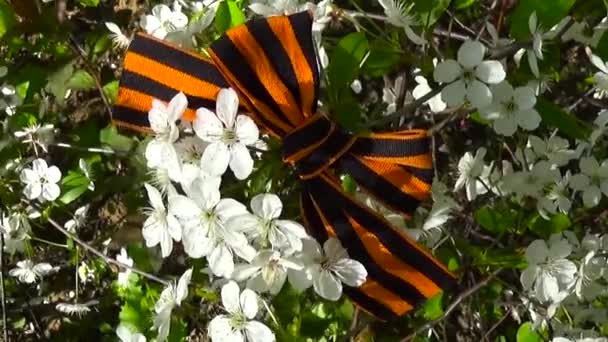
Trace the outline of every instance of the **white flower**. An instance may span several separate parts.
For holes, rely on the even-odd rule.
[[[176,142],[174,146],[176,150],[178,155],[184,163],[193,163],[199,164],[205,149],[209,144],[196,136],[188,136]]]
[[[46,124],[42,125],[38,124],[34,124],[34,125],[27,127],[22,130],[14,132],[14,136],[19,139],[24,143],[30,143],[36,146],[41,147],[43,151],[47,152],[48,144],[52,142],[54,138],[54,125],[50,124]]]
[[[606,266],[606,257],[596,256],[596,251],[588,251],[581,261],[577,275],[575,286],[575,293],[579,298],[591,301],[601,294],[604,289],[604,287],[595,281],[602,277],[602,273]]]
[[[121,253],[116,256],[116,260],[121,263],[130,267],[134,266],[133,265],[133,259],[129,257],[125,248],[121,248]],[[128,285],[128,281],[129,277],[132,272],[130,269],[126,268],[125,270],[118,273],[118,275],[117,284],[122,287],[124,287]]]
[[[256,293],[249,289],[246,289],[241,292],[238,285],[234,281],[230,281],[222,287],[221,293],[222,301],[224,307],[228,313],[227,315],[219,315],[213,318],[208,327],[208,333],[212,341],[219,342],[225,341],[238,342],[271,342],[275,341],[275,337],[273,333],[267,326],[260,322],[253,320],[257,314],[258,310],[258,299]]]
[[[481,117],[485,119],[493,122],[494,130],[501,135],[512,136],[516,131],[518,126],[526,130],[533,130],[537,128],[541,121],[541,117],[534,108],[536,101],[536,97],[533,89],[527,86],[519,87],[514,89],[506,80],[492,87],[493,100],[492,104],[479,110]]]
[[[86,221],[86,217],[88,209],[88,205],[84,205],[86,206],[79,207],[74,213],[74,214],[73,218],[65,222],[64,227],[65,229],[71,233],[76,233],[79,228],[83,227],[83,226]]]
[[[80,317],[85,316],[88,312],[92,311],[87,303],[83,304],[77,303],[71,304],[73,303],[58,303],[56,306],[56,310],[69,315],[74,315]]]
[[[419,99],[427,94],[432,91],[432,90],[428,84],[428,81],[422,76],[416,76],[415,80],[418,84],[413,90],[412,94],[415,99]],[[442,101],[440,93],[439,93],[423,103],[429,105],[431,111],[436,113],[445,110],[447,106],[446,103]]]
[[[516,53],[515,58],[518,65],[520,60],[524,53],[526,54],[529,65],[532,72],[537,78],[540,77],[540,74],[538,66],[538,59],[543,60],[543,38],[550,38],[549,33],[544,33],[541,28],[538,24],[538,20],[535,11],[530,16],[528,22],[530,32],[532,36],[533,42],[531,49],[521,49]]]
[[[130,330],[127,326],[123,325],[119,325],[116,329],[116,335],[117,335],[121,342],[146,342],[146,337],[140,333],[136,331]]]
[[[89,267],[87,263],[86,262],[82,262],[78,268],[78,272],[79,278],[81,283],[85,284],[91,282],[95,280],[95,271],[93,268]]]
[[[540,161],[535,164],[532,167],[529,171],[525,170],[512,173],[504,177],[504,187],[510,191],[522,196],[528,196],[538,198],[542,196],[542,191],[547,185],[555,182],[561,178],[559,170],[546,161]]]
[[[258,253],[249,264],[242,264],[236,265],[231,277],[238,282],[247,280],[247,287],[258,292],[269,292],[273,295],[278,294],[282,288],[284,283],[287,278],[287,269],[300,270],[304,268],[292,259],[282,257],[278,251],[264,250]]]
[[[295,251],[300,251],[302,247],[301,239],[307,237],[304,227],[298,223],[290,220],[279,220],[283,207],[282,202],[278,196],[274,194],[258,194],[252,198],[250,203],[253,214],[248,213],[231,218],[225,225],[230,229],[243,231],[259,245],[265,248],[271,246],[275,249],[284,249],[286,254],[290,254]]]
[[[579,166],[581,173],[573,175],[571,178],[570,183],[572,190],[582,191],[583,201],[586,207],[593,207],[600,203],[602,193],[608,197],[608,160],[603,161],[601,165],[598,162],[594,157],[582,157],[579,162]]]
[[[442,100],[450,106],[461,106],[467,99],[475,108],[482,108],[491,104],[492,100],[492,93],[486,84],[497,84],[504,80],[506,75],[503,67],[500,62],[491,60],[483,61],[486,50],[485,46],[477,41],[466,41],[461,46],[458,51],[457,61],[449,59],[439,63],[434,71],[434,77],[437,82],[450,83],[442,90],[441,94]]]
[[[189,256],[194,258],[207,257],[210,269],[217,276],[229,277],[234,268],[234,253],[248,261],[254,257],[255,252],[242,232],[228,228],[225,223],[231,217],[246,213],[245,206],[233,199],[225,198],[220,200],[220,192],[214,185],[197,177],[190,186],[183,189],[188,196],[177,195],[170,198],[169,212],[180,218],[183,224],[183,238],[184,250]]]
[[[596,55],[590,53],[590,60],[592,64],[600,70],[594,74],[593,79],[594,84],[597,90],[595,97],[600,99],[604,97],[608,94],[608,63],[605,63],[601,58]]]
[[[405,78],[401,75],[394,80],[394,85],[383,88],[383,93],[382,98],[383,102],[387,104],[387,110],[385,114],[389,114],[395,112],[397,108],[397,104],[398,98],[402,92],[405,85]]]
[[[170,32],[176,31],[186,27],[188,20],[187,16],[180,11],[174,11],[164,4],[158,4],[152,10],[152,15],[143,16],[140,22],[140,26],[149,34],[153,35],[157,38],[162,39]]]
[[[297,0],[253,0],[248,6],[250,10],[259,15],[265,16],[286,15],[292,14],[298,12],[300,8],[300,6]]]
[[[382,6],[387,17],[387,21],[393,25],[404,29],[407,37],[415,44],[422,45],[426,43],[426,40],[415,33],[411,28],[411,26],[418,26],[418,21],[415,16],[410,13],[415,3],[406,4],[406,2],[399,0],[378,0],[379,4]]]
[[[541,216],[548,220],[550,219],[549,214],[556,214],[558,210],[562,213],[567,214],[570,209],[572,204],[570,198],[570,194],[568,186],[570,178],[570,171],[568,171],[563,178],[558,178],[549,188],[547,194],[543,197],[538,199],[537,207]]]
[[[338,240],[334,238],[329,238],[323,245],[323,250],[315,240],[309,239],[303,240],[303,248],[300,256],[306,266],[303,270],[289,269],[288,274],[290,283],[296,288],[305,289],[312,285],[316,293],[322,297],[329,300],[336,301],[341,297],[342,291],[342,283],[353,287],[357,287],[363,284],[367,277],[367,272],[362,264],[355,260],[349,258],[347,253]]]
[[[569,141],[558,136],[554,135],[545,140],[542,139],[534,135],[530,135],[528,139],[528,143],[537,157],[545,157],[551,165],[564,166],[571,160],[579,157],[577,151],[569,149],[570,145]]]
[[[520,280],[525,290],[531,291],[537,299],[543,302],[555,302],[560,300],[560,290],[564,290],[570,287],[573,283],[577,268],[575,264],[565,258],[571,254],[571,247],[567,240],[563,239],[559,234],[555,234],[550,238],[548,247],[546,242],[542,240],[535,240],[528,246],[525,256],[529,266],[522,272]]]
[[[422,229],[424,232],[434,228],[438,228],[450,219],[452,211],[460,208],[454,199],[446,195],[447,189],[446,185],[435,178],[433,181],[431,191],[434,203],[423,224]]]
[[[216,114],[204,108],[199,108],[193,126],[196,133],[201,139],[210,143],[205,150],[201,159],[201,169],[205,170],[214,175],[222,175],[229,166],[237,178],[241,180],[247,178],[253,169],[253,161],[246,146],[255,144],[259,136],[259,130],[252,119],[244,115],[237,115],[239,101],[236,93],[232,88],[220,90],[217,99]]]
[[[54,201],[60,194],[60,187],[56,184],[61,178],[61,171],[55,166],[51,166],[49,167],[44,159],[37,159],[32,162],[32,168],[24,168],[21,173],[20,177],[25,186],[23,191],[27,198],[31,200],[39,198],[42,201]]]
[[[154,99],[150,110],[148,116],[151,128],[155,134],[154,139],[149,142],[146,147],[145,155],[147,162],[148,168],[156,168],[160,167],[166,169],[172,180],[179,180],[181,173],[181,165],[173,144],[179,138],[179,131],[175,122],[179,119],[185,111],[188,104],[186,96],[180,92],[173,97],[170,102],[166,105],[160,101]]]
[[[171,254],[173,247],[173,240],[180,241],[182,237],[182,229],[179,222],[171,212],[167,212],[160,193],[156,188],[144,183],[152,208],[147,210],[148,217],[143,225],[142,234],[146,242],[146,247],[152,247],[160,244],[162,256],[164,258]]]
[[[598,115],[594,121],[595,128],[592,132],[589,139],[591,146],[594,146],[602,135],[604,135],[608,130],[608,110],[603,110],[598,113]]]
[[[30,260],[23,260],[18,262],[17,263],[17,267],[9,271],[9,275],[17,278],[20,282],[29,284],[33,283],[44,276],[49,274],[55,271],[55,268],[48,263],[41,263],[35,264]]]
[[[5,251],[11,254],[15,253],[17,251],[22,252],[25,247],[25,241],[29,238],[29,234],[31,230],[31,227],[28,220],[28,216],[20,212],[14,212],[9,215],[3,214],[0,218],[0,230],[4,237],[5,241],[4,247]]]
[[[13,116],[16,112],[16,108],[23,103],[23,99],[13,86],[4,84],[0,86],[0,110],[4,111],[8,116]]]
[[[124,49],[130,45],[130,39],[125,35],[124,35],[120,28],[115,23],[111,22],[104,22],[106,28],[111,32],[110,37],[112,41],[113,47],[119,49]]]
[[[165,341],[168,336],[170,329],[171,315],[172,311],[176,306],[180,306],[182,301],[188,296],[188,286],[190,282],[192,274],[192,269],[187,269],[180,278],[176,285],[174,282],[164,289],[154,307],[156,314],[154,318],[152,330],[153,329],[158,331],[157,340],[159,342]]]
[[[458,191],[464,187],[466,190],[467,200],[472,201],[479,195],[485,194],[488,190],[483,183],[489,175],[490,168],[484,164],[484,158],[486,153],[486,149],[482,147],[477,150],[474,157],[470,152],[466,152],[459,161],[458,166],[458,170],[459,176],[455,184],[454,191]]]

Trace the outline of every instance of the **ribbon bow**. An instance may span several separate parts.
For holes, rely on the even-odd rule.
[[[194,119],[198,107],[215,108],[215,98],[221,88],[231,87],[238,92],[241,105],[268,133],[283,140],[283,160],[294,167],[302,183],[301,210],[307,231],[322,244],[330,237],[338,238],[351,257],[362,263],[368,271],[367,281],[359,288],[344,286],[343,290],[359,307],[383,320],[395,318],[411,310],[439,292],[455,284],[455,277],[427,251],[391,225],[388,221],[354,199],[342,190],[337,173],[350,174],[364,190],[386,206],[408,218],[413,213],[419,202],[428,197],[432,180],[432,162],[429,153],[429,140],[424,130],[412,130],[356,136],[346,131],[316,111],[319,88],[319,74],[311,30],[312,19],[308,12],[253,20],[229,30],[209,48],[211,60],[146,35],[138,35],[131,44],[125,59],[119,94],[113,117],[114,123],[136,130],[149,130],[148,113],[154,98],[168,102],[179,90],[187,95],[189,108],[184,115],[189,120]]]

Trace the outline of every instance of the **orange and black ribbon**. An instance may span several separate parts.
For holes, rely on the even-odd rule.
[[[193,120],[196,108],[205,107],[214,110],[216,96],[221,88],[231,87],[237,91],[242,109],[270,134],[283,140],[283,160],[294,168],[302,183],[301,208],[305,225],[309,233],[322,244],[329,237],[338,238],[351,257],[362,263],[368,271],[367,281],[358,288],[345,286],[344,291],[359,307],[383,320],[395,318],[411,310],[456,282],[455,277],[425,249],[394,227],[384,218],[360,203],[342,190],[337,174],[350,174],[364,190],[389,208],[407,217],[411,216],[420,202],[428,197],[432,181],[432,162],[429,151],[429,140],[425,130],[412,130],[356,136],[316,112],[319,89],[319,76],[316,54],[311,31],[312,19],[308,11],[296,14],[253,20],[229,30],[211,46],[209,59],[146,35],[138,35],[131,44],[125,59],[118,99],[113,119],[116,124],[142,131],[149,130],[148,114],[153,98],[168,102],[179,90],[187,95],[189,107],[184,117]]]

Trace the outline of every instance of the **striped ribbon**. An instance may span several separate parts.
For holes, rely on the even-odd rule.
[[[283,161],[294,167],[302,183],[301,209],[307,231],[322,244],[329,237],[338,238],[351,257],[362,263],[368,271],[367,281],[358,288],[345,286],[344,291],[357,306],[381,319],[389,320],[404,314],[445,289],[454,286],[457,279],[426,250],[390,224],[386,219],[360,203],[343,191],[337,175],[341,173],[351,175],[363,190],[388,207],[406,217],[410,217],[420,202],[428,198],[432,179],[432,163],[429,151],[429,139],[425,130],[412,130],[356,136],[346,131],[316,111],[319,92],[319,74],[311,29],[313,21],[309,12],[253,20],[229,30],[211,46],[209,59],[146,35],[138,35],[132,43],[125,58],[123,73],[113,120],[118,125],[141,131],[149,131],[148,112],[154,98],[168,102],[179,90],[187,96],[189,107],[184,115],[187,120],[193,120],[196,108],[214,109],[216,96],[221,88],[232,87],[238,92],[241,107],[268,133],[283,140]]]

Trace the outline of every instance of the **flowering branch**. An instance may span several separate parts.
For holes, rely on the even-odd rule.
[[[73,234],[69,232],[51,218],[48,218],[48,222],[55,228],[67,237],[73,240],[87,250],[101,258],[106,262],[129,270],[151,280],[159,283],[165,286],[169,286],[170,282],[166,280],[160,278],[154,275],[141,270],[118,261],[106,255],[83,241]]]
[[[411,334],[400,340],[400,342],[406,342],[411,340],[418,335],[427,330],[449,317],[453,310],[460,305],[461,302],[474,294],[484,287],[493,279],[500,274],[503,270],[503,268],[499,268],[483,280],[478,283],[474,286],[464,292],[460,295],[449,305],[445,311],[442,316],[437,319],[428,322],[416,330]]]

